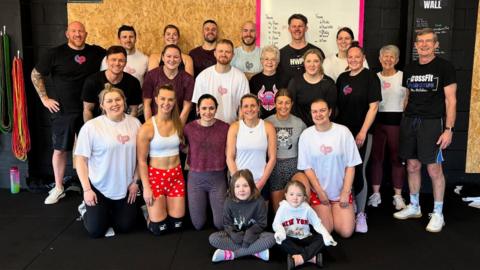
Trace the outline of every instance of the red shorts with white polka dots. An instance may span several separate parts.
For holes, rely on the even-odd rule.
[[[149,172],[149,182],[155,199],[161,195],[169,197],[185,197],[185,183],[180,163],[177,167],[165,170],[166,169],[160,169],[154,168],[149,166],[148,170]]]
[[[317,193],[312,190],[310,194],[310,198],[309,201],[311,206],[320,205],[321,203],[320,199],[318,197]],[[350,192],[349,199],[349,204],[352,204],[353,202],[353,196]],[[329,200],[330,203],[337,203],[340,201],[338,200],[334,200],[336,201]]]

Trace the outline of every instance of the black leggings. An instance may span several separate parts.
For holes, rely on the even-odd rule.
[[[86,205],[86,211],[83,217],[85,227],[90,236],[94,238],[99,238],[104,236],[109,227],[112,227],[116,233],[125,233],[131,231],[135,224],[137,211],[136,204],[128,204],[127,197],[119,200],[114,200],[107,198],[100,192],[92,186],[92,190],[96,193],[98,203],[94,206],[90,206]]]
[[[280,246],[282,250],[286,253],[290,255],[294,255],[298,254],[301,255],[304,261],[308,261],[315,256],[323,249],[324,243],[322,235],[318,234],[314,234],[303,239],[294,238],[292,237],[288,237],[284,240]]]

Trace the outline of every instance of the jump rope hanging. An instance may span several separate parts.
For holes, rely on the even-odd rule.
[[[27,118],[27,111],[24,80],[23,65],[22,59],[20,57],[20,51],[16,51],[18,56],[14,57],[12,70],[13,90],[13,121],[12,144],[12,151],[16,158],[23,161],[27,160],[27,154],[31,146],[30,141],[30,137]]]

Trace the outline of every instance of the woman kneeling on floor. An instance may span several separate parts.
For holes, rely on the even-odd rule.
[[[341,236],[345,238],[352,236],[355,225],[355,220],[353,208],[353,201],[351,192],[355,171],[355,166],[362,162],[352,134],[345,126],[331,122],[330,117],[332,110],[328,103],[325,100],[319,99],[312,102],[311,107],[311,112],[314,125],[304,130],[300,137],[299,142],[298,170],[304,170],[308,178],[310,186],[310,204],[322,221],[323,224],[330,233],[333,229]]]
[[[136,135],[141,124],[137,119],[125,113],[126,103],[123,91],[108,84],[99,95],[99,103],[104,114],[85,123],[80,132],[77,141],[75,153],[75,160],[77,172],[83,188],[83,197],[86,207],[86,211],[83,215],[84,225],[91,237],[97,238],[105,235],[109,227],[113,227],[115,232],[125,233],[131,230],[135,224],[136,214],[135,200],[138,190],[136,182]]]
[[[231,179],[228,193],[228,197],[224,205],[224,231],[220,231],[212,234],[209,238],[210,244],[218,249],[213,253],[212,262],[226,261],[245,256],[252,255],[265,261],[269,261],[269,250],[275,243],[274,234],[269,232],[263,232],[267,225],[267,207],[264,200],[260,195],[258,189],[255,185],[252,173],[248,169],[235,171]]]
[[[179,151],[180,145],[184,140],[182,124],[179,115],[179,110],[174,89],[169,85],[164,85],[159,88],[157,96],[155,98],[158,108],[157,114],[146,121],[140,129],[137,139],[137,156],[139,164],[139,171],[143,187],[143,197],[145,201],[148,214],[146,218],[148,229],[155,235],[160,235],[173,230],[178,230],[182,228],[182,219],[185,214],[185,183],[182,172],[179,155]],[[150,156],[148,164],[146,159]]]

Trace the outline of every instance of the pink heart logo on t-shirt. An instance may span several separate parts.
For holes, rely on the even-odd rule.
[[[120,134],[117,136],[117,140],[122,144],[124,144],[129,141],[130,137],[127,135],[120,135]]]
[[[387,82],[388,81],[383,81],[383,88],[386,89],[391,87],[391,83]]]
[[[332,152],[333,150],[331,146],[325,146],[323,143],[320,147],[321,154],[322,152],[325,156],[326,155]]]
[[[348,85],[344,87],[343,90],[344,95],[348,95],[352,93],[353,90],[352,87],[351,87]]]
[[[227,88],[225,88],[221,86],[219,86],[218,90],[218,94],[219,92],[222,96],[223,95],[227,93]]]
[[[82,64],[85,62],[86,62],[86,57],[84,56],[76,55],[74,58],[74,59],[77,63],[81,65]]]

